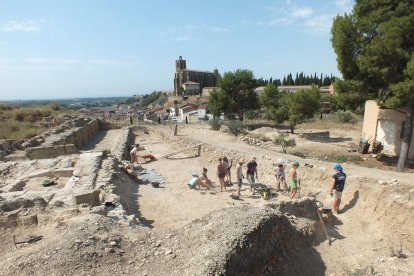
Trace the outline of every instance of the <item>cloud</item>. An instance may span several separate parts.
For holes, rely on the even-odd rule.
[[[187,24],[189,25],[177,26],[171,26],[166,29],[170,32],[173,33],[181,32],[179,33],[184,34],[193,34],[200,31],[205,31],[205,30],[216,33],[227,32],[229,31],[229,28],[220,26],[216,26],[205,24]]]
[[[228,28],[224,27],[212,26],[204,25],[202,26],[212,32],[218,33],[221,32],[228,32],[229,30]]]
[[[309,27],[312,29],[311,30],[319,32],[325,32],[330,30],[332,24],[333,18],[333,16],[328,14],[320,14],[322,15],[318,15],[311,18],[305,22],[305,26]]]
[[[295,7],[292,12],[292,16],[304,18],[308,17],[312,15],[314,11],[313,10],[311,7],[306,7],[307,6],[303,7]]]
[[[28,32],[39,31],[46,22],[46,20],[42,19],[37,19],[33,20],[12,21],[10,21],[6,22],[5,24],[1,26],[1,30],[7,32]]]
[[[199,41],[200,39],[196,37],[186,36],[179,36],[177,37],[172,37],[168,39],[168,41],[177,42],[182,42],[195,41]]]
[[[342,12],[348,12],[352,11],[353,5],[351,0],[335,0],[335,5],[339,8],[340,8]]]
[[[44,65],[67,65],[76,64],[80,62],[80,60],[76,59],[56,58],[28,58],[24,60],[26,63]]]

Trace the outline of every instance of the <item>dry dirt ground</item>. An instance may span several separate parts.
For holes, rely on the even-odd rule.
[[[138,185],[124,174],[119,174],[118,181],[121,185],[124,203],[128,205],[130,214],[136,214],[140,222],[139,226],[126,224],[113,215],[102,216],[99,211],[85,207],[65,211],[59,218],[44,225],[2,229],[0,249],[4,256],[0,263],[0,275],[206,275],[205,269],[225,260],[226,251],[221,249],[234,246],[234,237],[245,237],[240,231],[248,229],[254,233],[262,221],[287,221],[286,217],[267,208],[270,203],[291,202],[303,207],[300,199],[289,200],[286,193],[274,193],[270,201],[265,201],[258,195],[249,195],[247,185],[243,185],[241,200],[234,200],[229,197],[235,190],[236,186],[228,187],[228,192],[220,192],[216,175],[217,157],[221,154],[249,159],[253,154],[257,159],[260,182],[275,186],[272,163],[284,162],[289,169],[291,160],[298,160],[301,164],[299,172],[303,179],[301,197],[309,196],[329,206],[328,184],[333,164],[325,161],[301,158],[280,152],[280,148],[272,146],[251,146],[222,131],[212,131],[207,124],[189,125],[179,125],[178,137],[172,137],[172,126],[148,126],[148,131],[136,130],[135,139],[141,146],[140,156],[150,152],[158,159],[149,163],[141,159],[143,169],[154,170],[166,180],[157,188],[143,184]],[[304,244],[287,229],[282,229],[285,253],[281,260],[285,266],[262,273],[257,270],[249,275],[411,275],[414,270],[414,175],[361,167],[354,164],[344,164],[348,177],[343,197],[342,212],[327,222],[327,229],[332,241],[331,246],[326,239],[320,237],[311,243]],[[309,149],[316,152],[328,153],[336,150],[340,152],[347,144],[359,139],[358,130],[351,131],[333,130],[331,144],[318,141],[300,140],[299,150]],[[115,130],[99,133],[84,149],[93,151],[110,150],[119,133]],[[199,173],[204,166],[213,182],[209,190],[189,189],[187,184],[194,172]],[[193,144],[201,143],[204,150],[200,157],[195,156],[196,150],[191,150],[166,158],[161,156],[184,149],[183,145],[189,141]],[[39,234],[43,235],[43,240],[35,243],[18,245],[17,250],[12,242],[14,234],[18,240]],[[288,218],[301,229],[307,229],[306,223],[297,216]],[[40,169],[41,162],[21,165],[21,169],[32,170]],[[268,135],[275,130],[266,128],[253,131],[253,134]],[[391,179],[398,180],[384,185],[377,182]],[[217,274],[233,275],[229,271],[216,270]],[[37,189],[32,181],[26,187]],[[232,169],[233,179],[235,174],[235,163]],[[401,248],[403,255],[395,253]],[[304,167],[307,162],[313,167]],[[164,135],[171,136],[169,141]],[[68,161],[64,158],[58,162]]]
[[[414,221],[413,205],[414,187],[414,175],[366,168],[351,164],[344,164],[348,179],[342,202],[343,212],[337,216],[327,230],[334,239],[331,247],[326,242],[314,248],[320,254],[326,266],[326,274],[335,273],[339,274],[356,269],[369,271],[375,268],[376,273],[387,275],[409,275],[413,270],[414,231],[408,225],[413,225]],[[243,186],[241,201],[230,200],[229,194],[235,191],[235,185],[228,188],[228,192],[221,193],[217,185],[216,168],[217,162],[210,157],[194,158],[194,152],[180,154],[143,165],[156,170],[166,177],[166,183],[162,189],[154,189],[148,185],[140,188],[139,210],[143,219],[153,227],[161,229],[179,228],[184,224],[211,212],[232,205],[261,205],[266,202],[256,196],[248,195],[247,186]],[[297,157],[281,154],[279,148],[271,147],[253,147],[240,142],[234,137],[226,133],[211,131],[207,125],[180,126],[178,139],[184,138],[210,145],[219,149],[236,151],[248,159],[252,154],[258,158],[259,168],[259,179],[266,179],[266,183],[275,186],[275,182],[271,171],[263,171],[259,163],[263,156],[271,156],[275,162],[282,160],[299,160],[303,165],[306,161],[316,167],[328,170],[328,174],[332,173],[332,163],[312,160],[303,160]],[[335,134],[339,136],[333,144],[306,141],[306,147],[321,152],[340,151],[349,143],[359,139],[358,131],[336,130]],[[177,150],[172,145],[163,143],[162,137],[152,134],[138,134],[137,139],[147,151],[158,157]],[[302,186],[302,194],[317,194],[317,198],[326,204],[331,204],[328,195],[329,179],[315,181],[305,177]],[[186,184],[191,178],[191,172],[200,172],[202,167],[208,168],[210,178],[215,182],[210,190],[190,190]],[[404,259],[390,257],[391,251],[401,248],[411,257]],[[397,178],[399,185],[393,187],[381,185],[377,181]],[[280,193],[270,201],[287,200],[286,194]],[[395,233],[399,233],[408,238],[403,242]],[[344,131],[347,135],[341,141],[339,137]]]

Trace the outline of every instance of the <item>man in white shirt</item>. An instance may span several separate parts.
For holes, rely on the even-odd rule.
[[[139,144],[136,144],[135,146],[130,152],[131,163],[134,164],[136,161],[137,163],[137,152],[139,148]]]

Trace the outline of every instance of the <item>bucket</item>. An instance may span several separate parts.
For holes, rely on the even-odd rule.
[[[261,191],[261,195],[262,199],[267,200],[269,200],[271,195],[271,193],[270,188],[262,188]]]

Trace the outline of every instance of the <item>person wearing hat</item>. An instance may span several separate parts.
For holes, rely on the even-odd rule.
[[[297,170],[299,166],[299,162],[295,161],[294,161],[290,170],[289,175],[289,183],[291,187],[290,197],[293,199],[297,192],[299,188],[298,185],[298,181],[300,180],[297,175]]]
[[[343,167],[339,164],[335,164],[333,169],[337,172],[332,176],[330,193],[332,197],[333,201],[333,210],[337,215],[339,212],[339,208],[341,201],[342,193],[344,189],[346,177],[346,175],[343,171]]]
[[[244,177],[242,170],[242,168],[244,161],[242,158],[241,160],[239,160],[236,168],[237,172],[236,174],[237,176],[237,184],[238,186],[237,191],[237,195],[240,196],[240,191],[242,184],[242,180]]]
[[[257,167],[256,158],[254,157],[252,157],[251,161],[247,164],[247,168],[246,175],[248,181],[250,185],[250,186],[249,190],[251,194],[252,192],[252,184],[256,183],[255,182],[255,175],[257,179]]]

